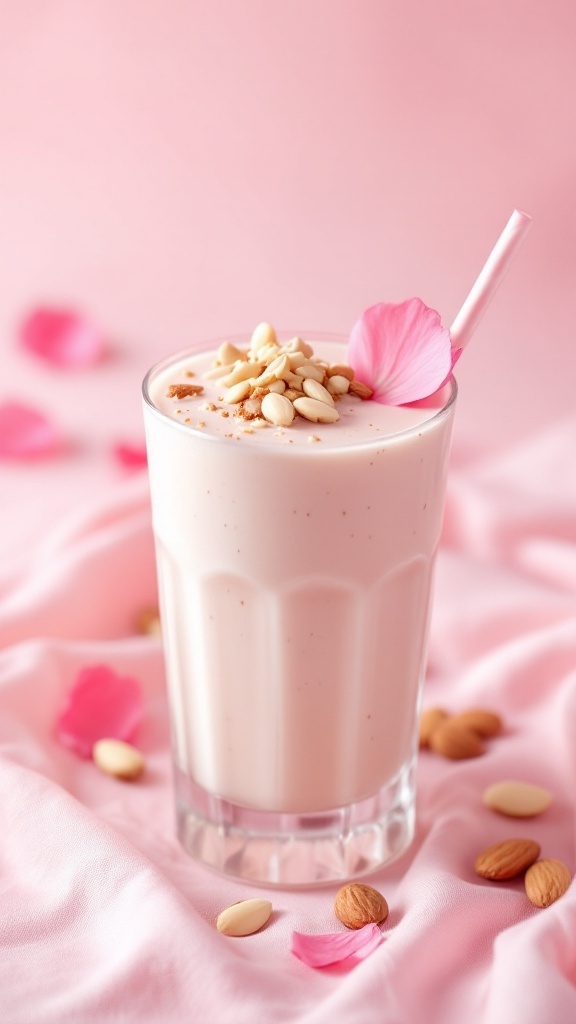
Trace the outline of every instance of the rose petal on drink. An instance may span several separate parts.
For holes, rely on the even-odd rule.
[[[0,457],[7,459],[32,459],[52,453],[59,445],[59,435],[53,423],[37,409],[18,402],[5,402],[0,407]]]
[[[416,297],[399,304],[381,303],[367,309],[352,328],[348,346],[348,360],[358,380],[372,388],[373,400],[390,405],[404,405],[427,397],[435,392],[449,377],[453,365],[450,334],[441,324],[439,314]]]
[[[138,469],[146,467],[147,463],[147,456],[145,444],[139,445],[123,442],[119,442],[113,446],[112,453],[117,462],[126,469]]]
[[[381,942],[383,937],[378,925],[371,923],[357,930],[316,935],[297,932],[293,932],[291,952],[309,966],[314,967],[323,967],[340,962],[352,956],[358,959],[363,959],[376,949]]]
[[[143,701],[140,684],[135,678],[119,676],[108,665],[100,664],[81,669],[72,688],[68,694],[63,709],[58,717],[56,731],[59,742],[83,758],[91,758],[93,743],[105,738],[128,741],[132,738],[143,714]]]
[[[105,344],[101,331],[88,317],[71,309],[66,309],[47,307],[38,307],[30,312],[21,323],[19,331],[19,341],[21,346],[54,366],[65,369],[70,369],[89,366],[99,361],[104,352]]]

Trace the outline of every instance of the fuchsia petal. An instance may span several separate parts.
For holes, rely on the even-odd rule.
[[[59,443],[58,432],[52,423],[41,413],[32,407],[16,402],[7,402],[0,405],[0,457],[12,459],[27,459],[47,455],[54,451]]]
[[[80,671],[57,721],[57,736],[61,743],[82,757],[87,758],[91,757],[93,745],[98,739],[111,738],[127,741],[131,739],[142,718],[143,701],[139,682],[132,678],[119,676],[105,664],[86,667]]]
[[[138,446],[128,443],[117,443],[113,448],[113,454],[117,461],[124,467],[128,469],[138,469],[146,467],[147,463],[147,455],[145,445]]]
[[[441,324],[439,314],[416,297],[399,304],[381,303],[366,310],[354,326],[349,339],[348,360],[358,379],[374,390],[373,399],[384,404],[395,405],[408,404],[428,396],[437,390],[449,376],[452,364],[450,334]]]
[[[382,934],[377,924],[368,924],[357,930],[319,935],[312,935],[296,932],[292,933],[292,953],[311,967],[324,967],[341,961],[351,956],[359,959],[363,959],[376,949],[382,940]]]
[[[61,368],[71,368],[84,367],[94,364],[102,357],[105,346],[103,337],[99,329],[85,316],[72,310],[46,307],[41,307],[34,310],[28,315],[20,326],[19,339],[22,346],[48,362]]]

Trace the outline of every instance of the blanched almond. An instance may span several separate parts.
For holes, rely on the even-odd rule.
[[[251,337],[250,348],[256,352],[261,348],[268,344],[277,344],[277,340],[276,333],[272,325],[267,322],[261,322],[254,330]]]
[[[300,337],[294,337],[283,346],[287,352],[302,352],[307,359],[313,357],[313,348]]]
[[[333,395],[342,395],[348,393],[350,386],[350,380],[343,376],[335,375],[329,378],[326,386],[329,392]]]
[[[256,386],[266,386],[275,380],[278,380],[290,373],[290,369],[289,356],[285,353],[281,353],[264,369],[256,381]]]
[[[251,392],[251,386],[248,380],[244,380],[228,388],[223,395],[223,400],[228,404],[236,404],[242,401]]]
[[[253,898],[241,901],[232,905],[221,912],[216,921],[216,927],[218,931],[225,935],[238,937],[250,935],[261,929],[268,921],[272,913],[272,904],[269,900]]]
[[[293,371],[298,367],[306,363],[307,359],[303,352],[297,351],[299,352],[289,353],[290,368]]]
[[[217,350],[216,358],[219,364],[224,365],[233,364],[239,360],[245,361],[247,358],[247,353],[242,351],[228,341],[224,341]]]
[[[329,377],[338,376],[344,377],[346,379],[350,382],[354,379],[354,370],[348,364],[331,364],[327,371]]]
[[[261,370],[263,364],[252,362],[238,362],[232,372],[222,378],[220,382],[224,388],[232,387],[236,384],[253,377],[257,377]]]
[[[339,415],[337,409],[330,406],[325,403],[309,397],[302,397],[294,400],[293,404],[299,414],[303,417],[312,422],[329,423],[333,423],[339,420]]]
[[[270,422],[281,427],[286,427],[290,425],[294,418],[295,414],[294,405],[283,395],[271,392],[262,399],[261,407],[262,415]]]
[[[334,406],[334,401],[332,396],[324,386],[316,380],[308,378],[303,381],[303,392],[309,397],[325,403],[332,407]]]
[[[219,365],[212,368],[202,375],[204,378],[209,380],[222,378],[233,371],[235,367],[235,362],[225,365]]]
[[[552,796],[550,792],[542,787],[521,781],[508,780],[496,783],[487,788],[483,794],[483,803],[498,813],[513,817],[533,817],[543,812],[551,804]]]
[[[103,738],[94,744],[92,752],[93,762],[105,773],[126,781],[132,781],[141,775],[145,766],[145,761],[142,753],[130,744],[113,738]]]
[[[323,369],[311,363],[306,363],[296,368],[295,373],[299,377],[304,378],[313,379],[321,383],[324,381],[325,373]]]

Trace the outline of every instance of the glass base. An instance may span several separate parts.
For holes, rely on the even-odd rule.
[[[415,765],[412,761],[398,776],[375,795],[363,801],[328,811],[302,814],[258,811],[222,799],[207,792],[175,767],[178,835],[186,851],[197,860],[210,868],[243,881],[265,886],[304,887],[339,883],[368,874],[397,858],[407,849],[413,837],[415,814]]]

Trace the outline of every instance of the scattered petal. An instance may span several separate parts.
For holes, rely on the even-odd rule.
[[[118,676],[110,667],[102,664],[83,668],[79,673],[57,721],[57,736],[62,744],[84,758],[91,758],[94,743],[105,738],[127,741],[131,739],[142,718],[143,704],[140,684],[135,678]]]
[[[19,332],[20,343],[26,349],[55,366],[67,369],[90,366],[99,361],[104,352],[105,344],[101,331],[85,316],[73,310],[47,307],[39,307],[31,312],[22,322]]]
[[[370,923],[357,930],[318,935],[313,935],[296,932],[292,933],[292,952],[305,963],[312,967],[324,967],[341,961],[351,956],[359,959],[363,959],[376,949],[382,940],[382,934],[377,924]]]
[[[0,405],[0,457],[11,459],[27,459],[40,457],[52,453],[58,446],[60,438],[53,423],[36,409],[17,402],[7,402]]]
[[[373,390],[373,400],[390,405],[408,404],[428,396],[434,392],[450,377],[452,362],[450,332],[441,325],[439,314],[416,297],[399,304],[381,303],[367,309],[354,326],[349,339],[348,360],[358,379]]]
[[[135,445],[128,443],[118,443],[113,448],[113,454],[116,459],[124,468],[131,469],[140,469],[147,467],[147,455],[145,445]]]

